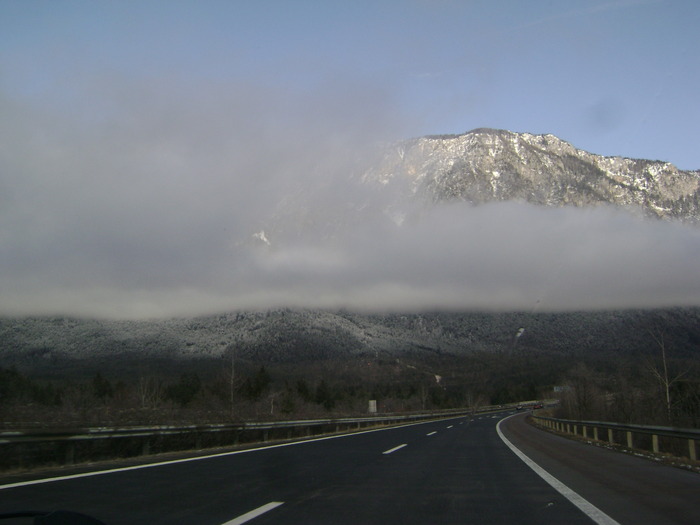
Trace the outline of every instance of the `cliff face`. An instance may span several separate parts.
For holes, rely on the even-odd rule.
[[[463,201],[476,204],[494,201],[522,201],[537,205],[586,207],[606,204],[641,212],[646,216],[679,220],[689,224],[700,225],[700,171],[684,171],[667,162],[600,156],[578,149],[553,135],[537,135],[490,129],[477,129],[462,135],[430,136],[405,141],[388,148],[378,164],[363,175],[363,183],[383,185],[403,185],[404,198],[418,197],[430,201]]]

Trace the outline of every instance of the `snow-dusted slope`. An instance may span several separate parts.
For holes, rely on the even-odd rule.
[[[436,201],[459,200],[475,204],[493,201],[519,200],[538,205],[553,206],[573,205],[579,207],[606,204],[637,210],[648,216],[677,219],[692,224],[700,224],[700,171],[682,171],[667,162],[600,156],[579,149],[551,134],[537,135],[490,129],[477,129],[462,135],[430,136],[405,141],[388,148],[380,162],[363,175],[363,182],[381,186],[396,185],[404,188],[403,199],[414,198]]]
[[[444,313],[367,315],[357,313],[283,309],[265,312],[237,313],[191,319],[176,319],[157,321],[106,321],[54,318],[0,319],[0,366],[55,373],[76,360],[105,368],[123,368],[145,360],[168,360],[174,363],[192,359],[221,362],[221,358],[234,351],[237,359],[248,363],[300,363],[314,361],[356,359],[361,356],[391,360],[407,356],[418,358],[467,354],[479,351],[499,353],[521,351],[536,355],[541,353],[574,354],[579,352],[624,355],[655,352],[657,343],[649,334],[650,326],[666,333],[668,346],[678,355],[694,355],[700,340],[700,309],[609,311],[581,313]]]
[[[700,170],[683,172],[668,162],[601,156],[581,150],[551,134],[539,135],[491,129],[477,129],[461,135],[429,136],[402,141],[382,149],[366,169],[349,177],[322,177],[311,184],[301,185],[282,199],[273,213],[262,222],[257,232],[251,231],[248,243],[268,247],[289,239],[331,240],[341,232],[353,232],[364,224],[378,225],[387,220],[401,226],[406,219],[444,202],[461,202],[474,205],[497,201],[516,201],[538,206],[555,207],[572,206],[581,208],[605,205],[622,208],[629,213],[647,217],[673,220],[700,227]]]

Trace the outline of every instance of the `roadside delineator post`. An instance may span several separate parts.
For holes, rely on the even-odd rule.
[[[689,456],[692,461],[697,461],[696,444],[695,440],[693,439],[689,439]]]

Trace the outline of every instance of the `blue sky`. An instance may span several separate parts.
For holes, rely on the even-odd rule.
[[[375,217],[327,243],[306,232],[262,252],[250,247],[251,238],[293,208],[300,225],[315,217],[318,224],[336,224],[350,202],[375,202],[377,197],[347,181],[377,146],[427,134],[456,134],[483,127],[552,134],[592,153],[669,161],[682,169],[699,169],[700,2],[667,0],[503,1],[430,0],[374,1],[147,1],[0,0],[0,314],[61,314],[136,317],[201,314],[225,310],[293,306],[404,308],[565,309],[699,304],[700,230],[676,224],[649,224],[610,210],[543,210],[515,204],[435,211],[422,222],[395,232]]]
[[[654,0],[546,1],[265,1],[129,1],[117,2],[4,0],[0,5],[0,87],[11,99],[81,113],[86,119],[120,107],[105,85],[130,90],[173,91],[179,96],[215,97],[223,91],[245,88],[264,91],[277,108],[306,104],[314,94],[324,99],[335,126],[358,126],[360,118],[389,140],[429,134],[460,133],[480,126],[554,134],[589,152],[669,161],[684,169],[700,169],[696,124],[700,119],[697,87],[700,83],[700,5],[693,1]],[[365,101],[370,109],[349,115],[332,105],[361,106]],[[376,116],[375,105],[385,106]]]

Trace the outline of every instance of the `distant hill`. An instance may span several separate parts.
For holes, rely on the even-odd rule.
[[[699,356],[700,350],[700,309],[670,309],[565,313],[439,313],[370,315],[355,313],[306,310],[280,310],[252,313],[239,313],[197,318],[156,321],[113,321],[85,320],[59,317],[47,318],[0,319],[0,367],[16,367],[23,371],[42,374],[63,373],[75,367],[112,370],[127,369],[135,363],[156,360],[173,364],[191,361],[216,361],[235,348],[237,360],[252,363],[284,363],[299,364],[332,360],[352,360],[365,356],[395,359],[406,355],[419,360],[437,357],[462,356],[477,352],[500,354],[525,353],[534,357],[544,355],[612,358],[658,354],[659,347],[653,336],[662,336],[668,352],[675,357]]]

